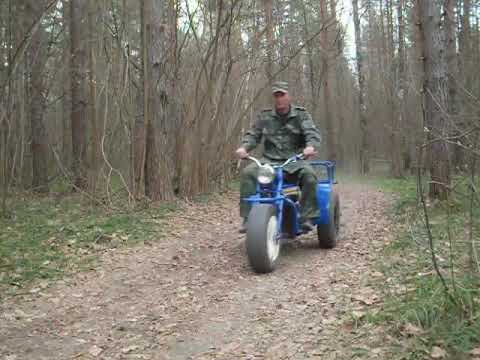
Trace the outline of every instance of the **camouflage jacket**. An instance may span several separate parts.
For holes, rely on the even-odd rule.
[[[321,141],[321,136],[319,131],[315,125],[310,114],[302,107],[292,105],[290,111],[287,115],[283,116],[278,115],[275,110],[269,109],[263,110],[258,116],[256,121],[252,127],[244,136],[242,140],[242,146],[249,152],[263,141],[264,145],[264,151],[263,155],[268,161],[277,162],[283,161],[297,154],[302,152],[305,147],[312,146],[318,151]]]

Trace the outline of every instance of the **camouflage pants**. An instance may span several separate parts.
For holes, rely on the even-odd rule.
[[[312,167],[306,163],[291,173],[285,172],[284,181],[288,183],[294,183],[299,185],[302,191],[302,195],[300,200],[301,210],[301,220],[314,218],[319,216],[319,211],[316,192],[317,192],[317,177]],[[255,163],[251,163],[242,170],[240,181],[240,216],[245,219],[247,218],[251,208],[251,204],[241,200],[256,193],[257,175],[258,167]]]

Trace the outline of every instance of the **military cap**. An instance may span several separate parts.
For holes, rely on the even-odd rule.
[[[272,84],[272,93],[280,92],[285,93],[289,92],[288,91],[288,83],[283,81],[278,81]]]

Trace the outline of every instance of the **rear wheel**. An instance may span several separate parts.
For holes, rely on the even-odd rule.
[[[278,223],[276,215],[276,210],[275,206],[267,204],[259,204],[252,207],[248,218],[247,225],[246,247],[249,261],[254,271],[258,273],[267,273],[274,270],[280,254],[280,240],[278,236]]]
[[[340,205],[339,198],[338,194],[332,192],[332,200],[330,204],[329,224],[321,224],[317,226],[317,231],[319,246],[320,248],[329,249],[336,247],[340,223]]]

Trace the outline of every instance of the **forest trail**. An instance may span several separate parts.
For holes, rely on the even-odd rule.
[[[384,193],[367,184],[346,183],[337,187],[341,197],[342,217],[340,242],[334,250],[318,250],[315,235],[306,236],[284,248],[277,270],[269,275],[254,275],[247,262],[243,239],[237,232],[238,223],[236,194],[230,193],[222,197],[216,208],[212,202],[188,205],[169,225],[167,238],[146,246],[106,252],[96,270],[79,274],[25,297],[18,296],[4,300],[0,307],[0,358],[9,360],[36,359],[345,359],[362,354],[368,358],[385,359],[385,330],[373,327],[357,329],[350,313],[359,314],[381,302],[381,296],[370,286],[372,282],[385,281],[372,265],[388,238],[390,224],[386,213],[391,201]]]

